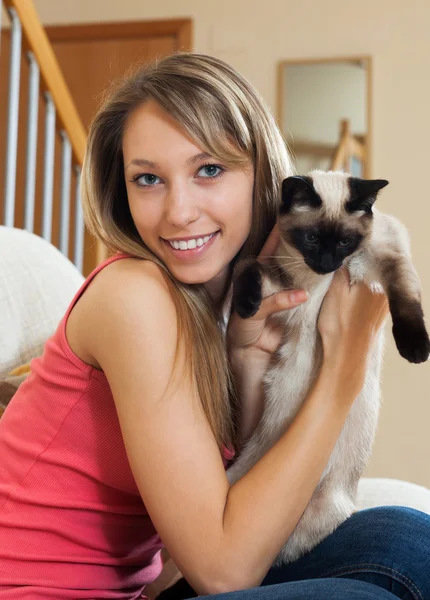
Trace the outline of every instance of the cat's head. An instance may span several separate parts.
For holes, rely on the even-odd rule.
[[[303,256],[305,263],[318,274],[325,274],[335,271],[342,266],[344,260],[358,250],[371,236],[373,217],[372,207],[380,190],[389,183],[385,180],[366,180],[354,177],[344,172],[335,172],[313,171],[307,176],[296,176],[285,179],[282,185],[282,201],[280,206],[278,222],[282,241],[292,247]]]

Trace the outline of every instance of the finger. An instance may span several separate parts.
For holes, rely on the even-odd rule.
[[[305,290],[290,290],[274,293],[264,298],[257,313],[251,318],[255,320],[263,320],[272,314],[280,311],[293,308],[301,304],[307,300],[309,295]]]
[[[350,274],[348,268],[344,265],[338,269],[339,276],[341,276],[345,279],[349,286],[351,285],[351,281]]]
[[[378,294],[379,298],[379,307],[380,317],[381,321],[384,321],[390,312],[388,299],[385,293],[381,293],[383,294]]]
[[[260,263],[266,263],[269,261],[269,257],[273,256],[279,244],[280,239],[280,235],[278,226],[276,223],[268,237],[257,259]]]

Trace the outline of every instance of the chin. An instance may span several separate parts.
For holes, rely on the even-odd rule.
[[[191,285],[194,284],[202,284],[206,283],[215,277],[218,273],[212,268],[206,268],[194,266],[185,266],[181,268],[171,268],[170,265],[167,265],[171,274],[179,281],[182,283]]]

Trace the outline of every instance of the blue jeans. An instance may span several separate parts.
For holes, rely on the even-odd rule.
[[[393,600],[398,597],[407,600],[430,600],[430,515],[411,508],[390,506],[368,509],[357,512],[348,519],[334,532],[309,553],[289,565],[271,568],[260,587],[241,591],[212,595],[210,600]]]

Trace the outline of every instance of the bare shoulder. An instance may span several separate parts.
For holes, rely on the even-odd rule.
[[[100,271],[91,283],[91,286],[95,291],[97,287],[101,289],[112,288],[112,290],[123,285],[130,285],[137,290],[142,284],[157,283],[167,290],[169,290],[161,269],[157,264],[149,260],[145,260],[136,258],[123,258],[112,263]]]
[[[73,351],[80,359],[96,368],[101,369],[100,362],[96,356],[98,346],[103,345],[103,341],[107,342],[107,334],[116,328],[124,330],[127,324],[132,318],[136,327],[149,311],[162,313],[164,318],[170,321],[175,317],[175,309],[168,285],[160,267],[151,261],[131,258],[124,258],[110,264],[97,274],[73,309],[68,319],[66,332],[69,345]]]

